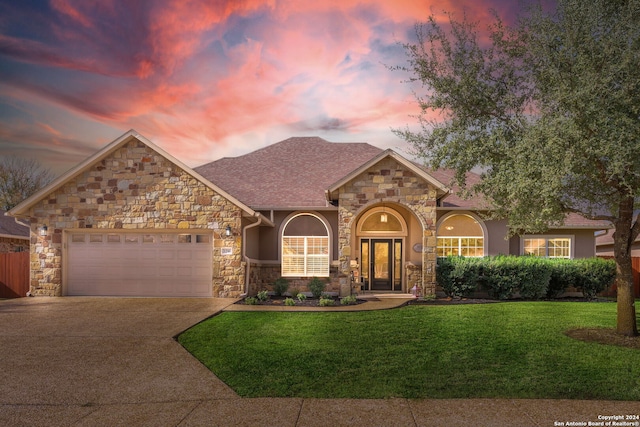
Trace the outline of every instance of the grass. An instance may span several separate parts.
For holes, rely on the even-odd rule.
[[[567,330],[575,328],[611,328],[615,327],[616,305],[611,303],[514,302],[481,305],[431,306],[413,306],[387,311],[334,313],[225,312],[193,327],[179,337],[179,342],[241,396],[248,397],[384,398],[547,398],[640,400],[640,350],[580,341],[564,335]]]

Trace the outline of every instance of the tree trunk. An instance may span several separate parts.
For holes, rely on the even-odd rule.
[[[633,290],[634,288],[631,258],[630,253],[619,257],[616,256],[617,270],[616,285],[617,283],[617,333],[628,336],[637,336],[638,334],[636,318],[635,301]]]
[[[632,244],[636,236],[632,229],[633,217],[633,198],[627,198],[629,199],[620,203],[619,219],[615,222],[614,245],[614,257],[616,262],[617,308],[617,333],[627,336],[638,336],[638,331],[636,318],[632,264],[631,252]]]

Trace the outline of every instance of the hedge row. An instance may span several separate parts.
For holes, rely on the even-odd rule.
[[[598,258],[591,258],[570,260],[566,259],[551,259],[527,256],[498,256],[479,258],[451,257],[439,258],[437,262],[436,280],[448,297],[467,297],[479,289],[486,289],[493,298],[508,299],[518,294],[521,298],[530,299],[555,298],[564,293],[567,288],[574,287],[582,290],[585,297],[591,298],[611,285],[615,279],[616,271],[615,261]]]

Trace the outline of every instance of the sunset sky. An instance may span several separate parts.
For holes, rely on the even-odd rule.
[[[59,175],[125,132],[133,128],[188,165],[195,166],[226,156],[237,156],[293,136],[319,136],[335,142],[367,142],[382,148],[406,149],[405,144],[390,131],[416,123],[411,115],[418,112],[404,74],[390,71],[385,65],[403,65],[407,59],[399,43],[413,40],[415,22],[425,19],[432,12],[440,16],[444,10],[462,12],[481,22],[489,20],[489,9],[494,7],[503,18],[511,21],[522,5],[518,0],[374,0],[301,1],[205,0],[0,0],[0,156],[12,155],[35,158]]]

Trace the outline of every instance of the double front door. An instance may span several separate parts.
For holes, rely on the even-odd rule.
[[[361,239],[361,252],[362,261],[360,265],[360,273],[362,278],[364,290],[393,291],[402,291],[402,239]]]

